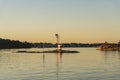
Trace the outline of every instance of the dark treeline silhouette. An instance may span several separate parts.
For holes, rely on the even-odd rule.
[[[98,47],[97,50],[108,51],[116,51],[116,50],[120,51],[120,41],[117,43],[110,43],[106,42]]]
[[[43,42],[38,43],[34,43],[24,42],[20,42],[19,40],[15,40],[5,39],[0,38],[0,49],[4,49],[17,48],[53,48],[57,47],[57,44],[47,43],[41,43]],[[91,44],[87,43],[61,43],[61,44],[63,48],[72,47],[97,47],[101,45],[102,44],[104,43],[95,43]]]
[[[32,44],[27,42],[21,42],[17,40],[4,39],[0,38],[0,49],[4,49],[17,48],[31,48],[32,46]]]
[[[58,45],[50,43],[45,43],[39,42],[41,43],[35,43],[31,44],[34,46],[32,47],[43,48],[47,48],[56,47]]]
[[[61,46],[65,48],[70,47],[97,47],[101,45],[102,44],[104,43],[95,43],[91,44],[87,43],[61,43]],[[57,44],[47,43],[46,43],[35,43],[34,42],[33,47],[44,48],[49,48],[54,47],[52,48],[57,47]]]

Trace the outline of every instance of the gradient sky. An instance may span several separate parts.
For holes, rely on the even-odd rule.
[[[52,43],[56,42],[56,40],[54,34],[56,33],[60,34],[61,40],[61,42],[79,42],[84,43],[89,42],[87,43],[102,42],[106,42],[104,41],[113,42],[118,42],[120,39],[120,0],[0,0],[0,37],[2,38],[18,40],[22,41],[37,42],[52,42]]]

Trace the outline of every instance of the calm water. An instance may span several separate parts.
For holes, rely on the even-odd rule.
[[[74,54],[58,54],[52,53],[54,54],[48,53],[45,54],[41,53],[32,53],[16,53],[17,49],[0,50],[0,80],[120,80],[120,52],[114,52],[110,51],[106,52],[102,51],[98,51],[94,48],[74,48],[70,49],[70,48],[67,50],[76,50],[80,51],[80,53]],[[27,49],[26,50],[37,51],[42,51],[43,49]],[[52,50],[50,49],[44,49],[45,50]],[[18,49],[21,50],[25,50],[25,49]]]

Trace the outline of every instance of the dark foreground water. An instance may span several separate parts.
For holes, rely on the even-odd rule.
[[[0,80],[120,80],[120,52],[115,51],[117,52],[110,51],[106,52],[102,51],[98,51],[94,48],[74,48],[70,49],[70,48],[67,50],[76,50],[80,51],[80,53],[72,54],[65,54],[45,53],[47,54],[39,53],[16,53],[17,49],[0,50]],[[36,51],[42,51],[43,49],[26,49],[27,50]],[[53,50],[51,49],[44,49],[44,50]],[[22,50],[26,50],[24,49],[22,49]]]

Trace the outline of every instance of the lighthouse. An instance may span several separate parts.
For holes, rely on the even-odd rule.
[[[61,52],[61,47],[60,42],[60,38],[59,34],[55,34],[55,35],[57,39],[57,50]]]

